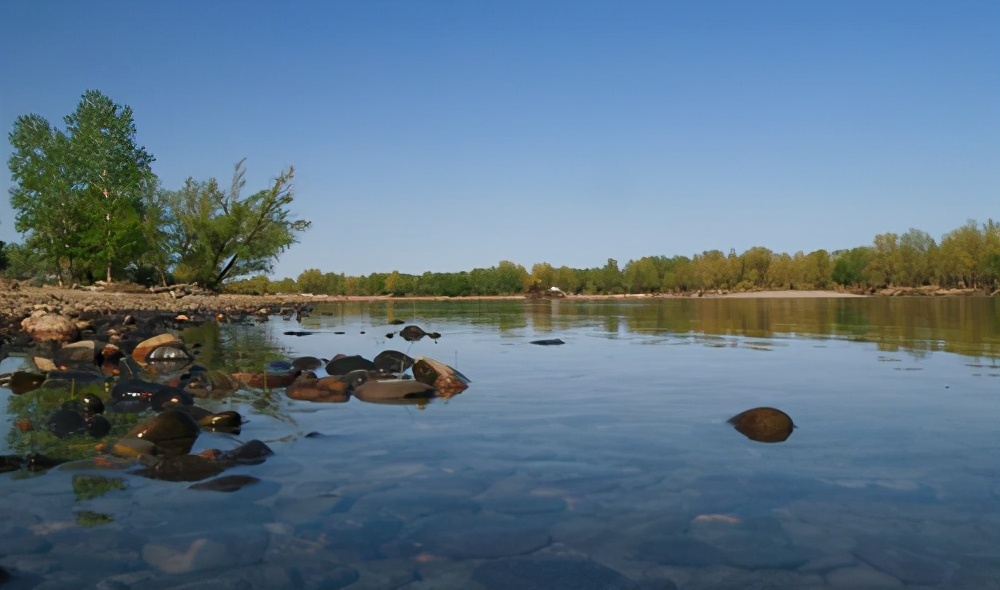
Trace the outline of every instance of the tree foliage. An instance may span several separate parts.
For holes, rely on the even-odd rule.
[[[55,128],[36,113],[18,117],[9,136],[13,150],[8,162],[13,182],[10,192],[11,205],[16,212],[15,227],[27,236],[26,245],[43,253],[51,268],[60,278],[77,279],[102,275],[107,280],[120,273],[145,249],[140,223],[144,195],[156,181],[149,165],[155,160],[136,140],[136,130],[131,109],[115,103],[97,90],[85,92],[75,111],[64,118],[65,132]]]

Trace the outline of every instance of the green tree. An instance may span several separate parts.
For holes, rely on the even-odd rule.
[[[13,151],[8,162],[14,184],[11,189],[11,205],[16,212],[16,228],[27,235],[26,244],[41,251],[62,277],[64,270],[72,279],[97,272],[109,281],[142,254],[147,246],[140,224],[144,196],[156,182],[150,167],[155,158],[136,142],[136,129],[131,108],[117,104],[99,91],[89,90],[82,97],[75,111],[64,118],[66,132],[55,129],[43,118],[34,114],[18,117],[9,136]]]
[[[931,283],[935,278],[934,274],[935,260],[937,256],[937,245],[934,239],[925,232],[912,228],[901,236],[899,242],[900,282],[910,286],[918,286]]]
[[[894,286],[899,281],[902,264],[902,258],[899,246],[899,238],[897,234],[891,233],[877,234],[874,239],[871,258],[867,269],[869,281],[876,286]]]
[[[966,224],[945,235],[942,239],[940,247],[940,267],[949,285],[953,285],[977,288],[984,269],[984,264],[986,260],[986,237],[985,232],[980,232],[977,222],[970,219]]]
[[[270,271],[277,256],[298,240],[296,234],[310,227],[309,221],[291,219],[289,208],[294,199],[292,189],[293,167],[279,174],[270,187],[243,198],[241,192],[245,184],[244,159],[236,164],[230,189],[223,192],[214,178],[206,182],[197,182],[190,178],[180,190],[161,195],[171,221],[170,231],[166,233],[166,250],[176,253],[176,278],[185,281],[195,281],[208,288],[216,288],[227,280]]]
[[[834,252],[831,277],[834,282],[844,286],[863,286],[866,282],[866,270],[872,257],[872,248],[864,246],[845,251]]]

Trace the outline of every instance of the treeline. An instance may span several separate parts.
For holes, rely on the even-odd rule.
[[[948,288],[970,288],[996,290],[1000,285],[1000,224],[991,220],[982,225],[972,221],[944,235],[938,243],[926,232],[912,229],[903,234],[888,233],[876,235],[871,245],[831,252],[820,250],[808,253],[776,253],[762,246],[753,247],[741,253],[712,250],[691,256],[651,256],[629,261],[622,267],[612,258],[601,267],[578,269],[538,262],[530,270],[507,260],[489,268],[478,268],[468,272],[407,274],[396,271],[356,277],[309,268],[297,277],[273,281],[263,275],[225,285],[228,292],[261,294],[278,293],[302,293],[357,296],[479,296],[519,294],[534,289],[546,290],[554,286],[569,294],[680,293],[708,290],[734,291],[837,288],[863,290],[885,287],[914,287],[933,285]]]

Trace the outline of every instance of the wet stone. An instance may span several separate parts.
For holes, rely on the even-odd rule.
[[[895,546],[883,539],[865,538],[859,541],[855,554],[858,558],[881,571],[908,584],[929,586],[941,584],[949,580],[953,572],[951,566],[941,560],[926,554]]]
[[[316,532],[324,536],[326,549],[346,558],[369,560],[381,557],[380,547],[395,539],[403,528],[403,522],[394,518],[377,517],[370,519],[359,519],[342,513],[326,518]]]
[[[249,527],[241,529],[215,530],[205,534],[190,534],[156,539],[144,545],[142,549],[142,558],[149,565],[165,573],[178,574],[221,568],[238,568],[259,563],[263,557],[267,546],[268,535],[258,527]]]
[[[226,492],[233,492],[260,481],[258,478],[246,475],[230,475],[220,477],[204,482],[188,486],[193,490]]]
[[[454,513],[433,517],[406,539],[420,545],[423,552],[451,559],[468,559],[509,557],[528,554],[543,548],[551,543],[549,532],[527,519],[517,519],[500,515]]]
[[[479,566],[472,572],[472,579],[486,590],[639,590],[640,586],[619,572],[591,560],[573,557],[550,557],[537,556],[531,557],[490,561]]]
[[[644,539],[636,546],[634,553],[638,559],[666,565],[698,568],[726,564],[728,560],[726,554],[719,549],[709,544],[682,534],[674,535],[661,535],[648,539]]]
[[[562,497],[551,495],[507,495],[505,496],[491,496],[480,500],[483,509],[511,515],[536,514],[563,512],[566,508],[566,502]]]

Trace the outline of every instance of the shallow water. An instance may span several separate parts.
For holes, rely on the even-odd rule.
[[[153,481],[119,472],[129,487],[91,500],[75,501],[68,469],[21,480],[0,474],[0,566],[14,574],[10,588],[531,588],[628,588],[994,588],[1000,585],[1000,306],[996,299],[678,300],[674,301],[403,302],[329,305],[299,322],[275,319],[261,326],[205,328],[184,337],[203,341],[201,363],[251,369],[269,358],[358,354],[371,358],[388,348],[454,365],[473,381],[467,392],[420,407],[363,403],[321,404],[289,400],[276,391],[262,403],[259,391],[217,406],[236,409],[251,419],[239,437],[203,434],[194,449],[229,448],[256,437],[277,452],[262,465],[231,469],[263,480],[233,493],[192,491],[187,484]],[[786,442],[769,444],[747,440],[724,421],[755,406],[776,406],[791,415],[798,427]],[[442,334],[439,340],[404,341],[389,337],[395,317]],[[79,526],[77,512],[107,514],[113,521],[100,526]],[[530,340],[562,338],[562,346],[536,346]]]

